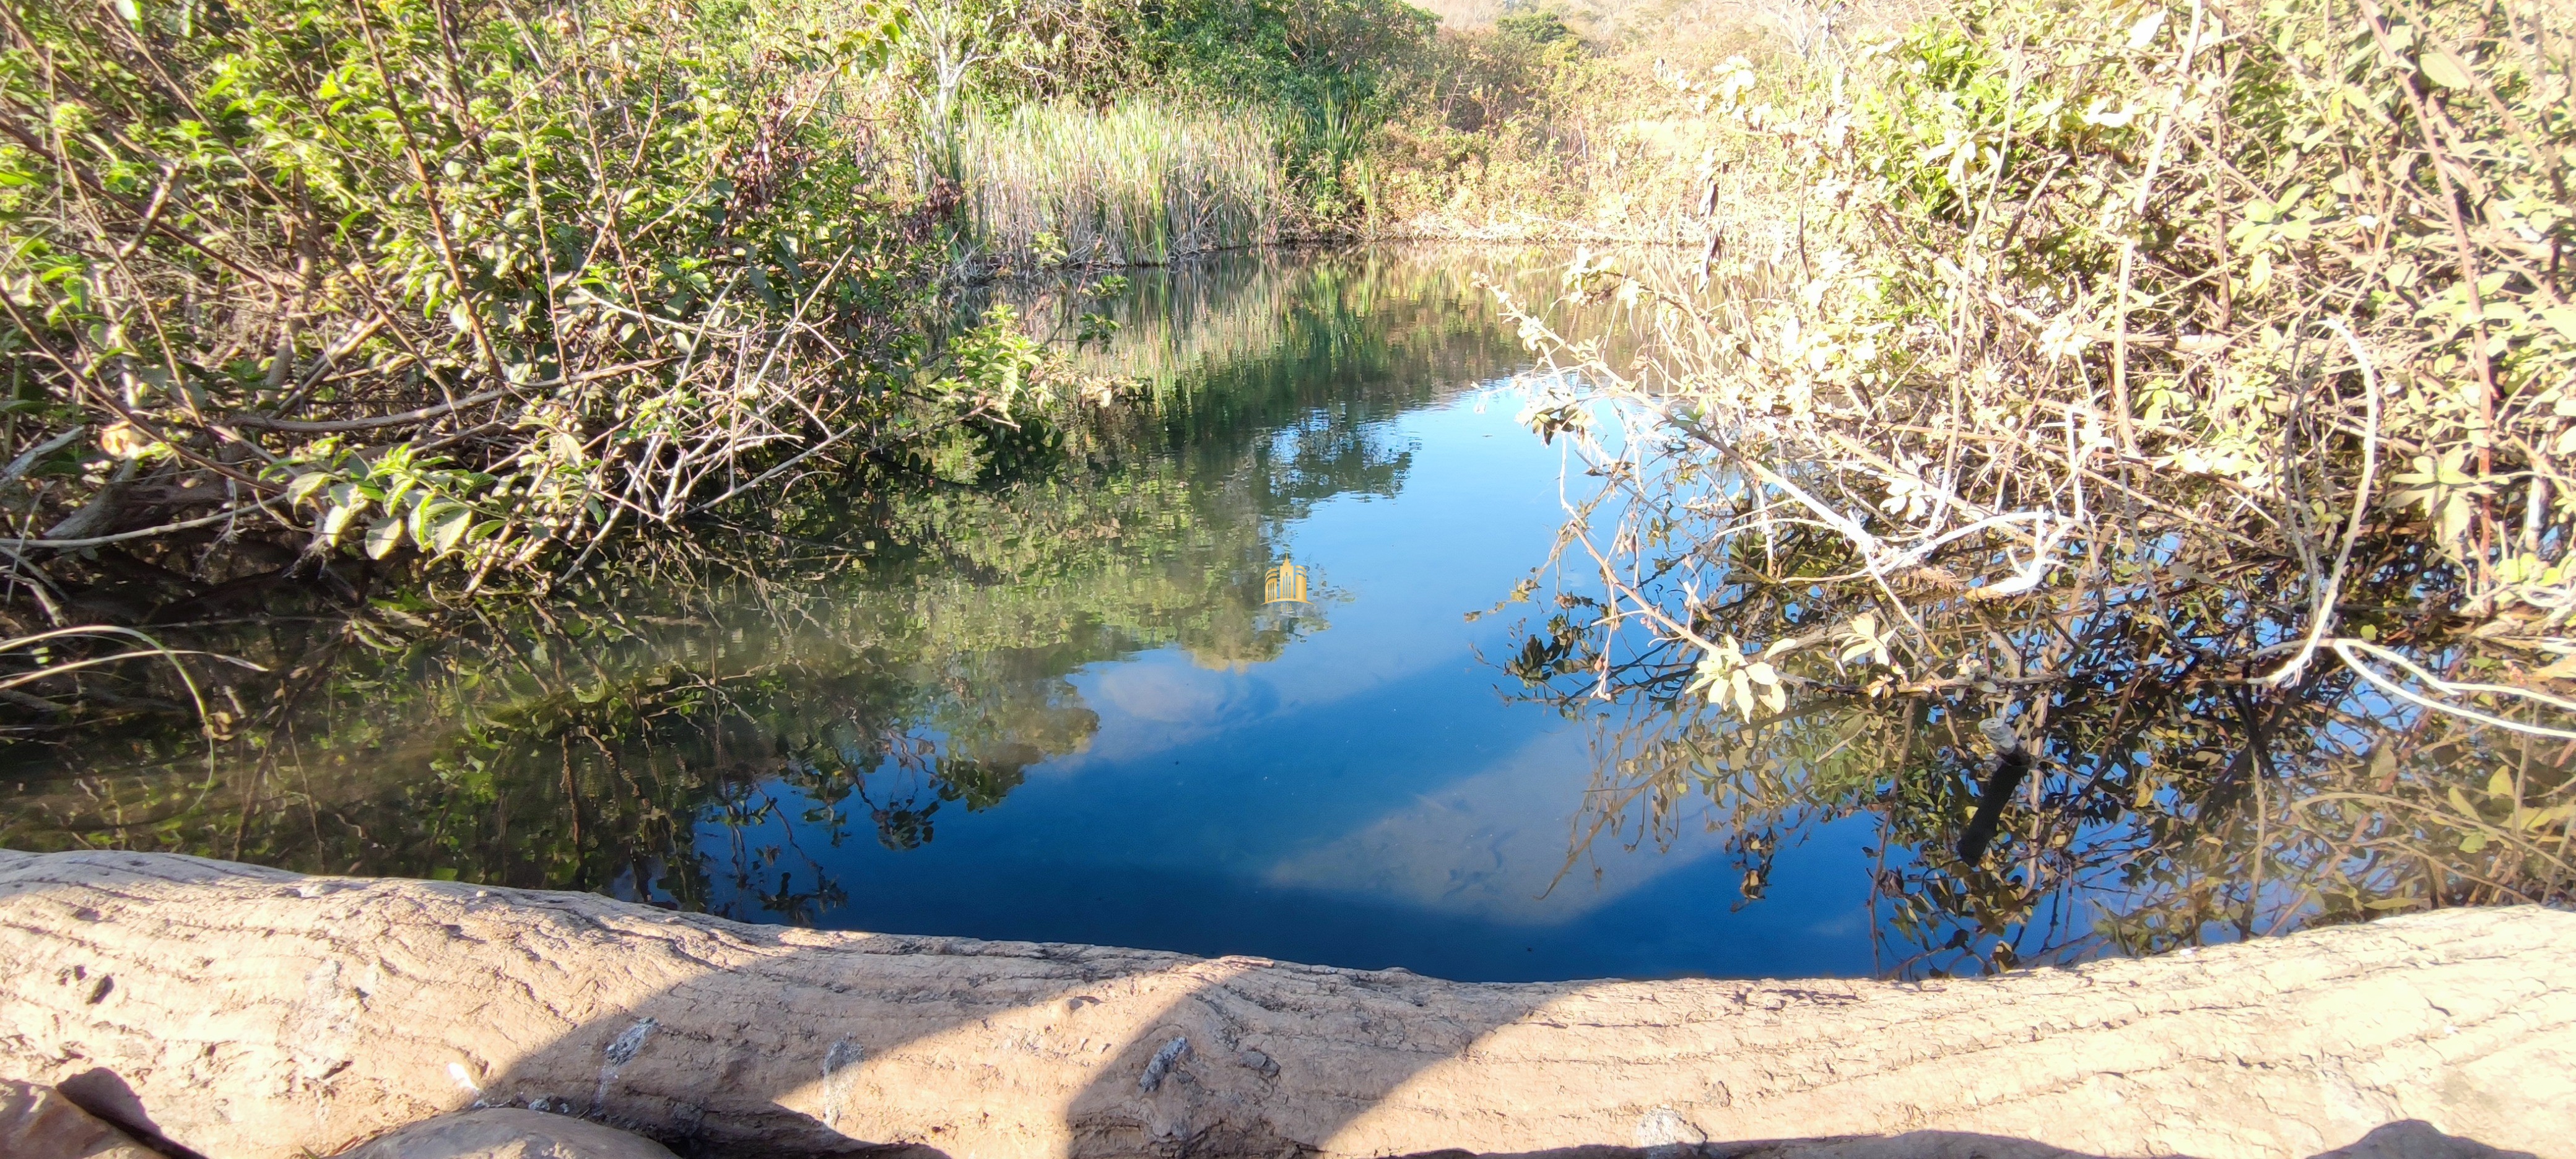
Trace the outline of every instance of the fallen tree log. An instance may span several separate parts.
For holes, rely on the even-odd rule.
[[[1977,1132],[2105,1155],[2306,1156],[2403,1119],[2542,1157],[2576,1153],[2576,914],[2525,908],[2435,912],[2176,956],[1918,985],[1846,980],[1465,985],[1409,975],[1092,947],[889,936],[750,925],[579,895],[415,881],[324,878],[164,854],[0,854],[0,1076],[54,1084],[128,1126],[220,1159],[329,1154],[393,1126],[481,1103],[584,1113],[701,1154],[821,1155],[889,1145],[959,1156],[1353,1156],[1934,1131]]]

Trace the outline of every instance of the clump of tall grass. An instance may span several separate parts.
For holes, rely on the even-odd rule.
[[[1063,102],[1024,104],[1001,116],[973,119],[960,128],[956,150],[968,244],[978,264],[1011,266],[1160,264],[1176,257],[1273,242],[1291,205],[1280,172],[1282,132],[1268,117],[1133,98],[1100,110]]]

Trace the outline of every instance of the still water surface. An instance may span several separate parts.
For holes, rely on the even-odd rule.
[[[1811,827],[1778,853],[1758,903],[1702,818],[1683,818],[1670,841],[1576,843],[1576,819],[1597,771],[1593,737],[1503,672],[1518,612],[1484,616],[1545,558],[1562,519],[1559,453],[1516,424],[1521,346],[1461,264],[1433,255],[1358,253],[1148,270],[1108,293],[1008,291],[1034,319],[1118,318],[1117,336],[1081,349],[1091,368],[1151,382],[1155,406],[1072,436],[1076,467],[899,502],[804,490],[758,526],[714,535],[705,559],[624,563],[559,606],[484,611],[466,627],[424,630],[390,598],[356,625],[274,619],[228,647],[321,672],[279,722],[226,745],[210,775],[201,749],[163,737],[16,754],[1,842],[24,849],[117,843],[304,868],[592,890],[754,920],[906,933],[1097,943],[1284,959],[1478,980],[1874,973],[1870,826],[1853,820]],[[1290,558],[1313,569],[1310,604],[1263,604],[1263,571]],[[1535,259],[1517,268],[1543,292],[1553,265]]]
[[[786,777],[763,781],[756,803],[700,822],[699,848],[754,851],[764,868],[714,881],[709,908],[750,917],[826,882],[832,899],[796,915],[820,926],[1137,946],[1421,972],[1460,979],[1868,973],[1873,969],[1864,826],[1826,826],[1784,857],[1762,904],[1742,905],[1738,869],[1696,825],[1668,843],[1576,842],[1576,818],[1596,772],[1591,729],[1528,697],[1496,661],[1517,646],[1514,616],[1483,616],[1540,562],[1563,520],[1560,453],[1515,423],[1524,353],[1479,290],[1437,256],[1379,253],[1145,271],[1118,301],[1036,305],[1112,311],[1126,325],[1095,365],[1177,380],[1172,441],[1151,457],[1197,493],[1248,498],[1221,508],[1256,534],[1259,561],[1296,561],[1311,570],[1311,601],[1252,610],[1280,643],[1246,650],[1184,637],[1067,667],[1061,703],[1085,719],[1078,742],[1031,764],[1003,801],[972,810],[944,801],[920,840],[852,838],[831,805]],[[891,813],[937,794],[891,755],[867,774],[865,811]],[[1237,613],[1262,594],[1243,582],[1217,595]],[[1524,279],[1552,273],[1552,262],[1529,260]]]
[[[1237,662],[1174,643],[1080,665],[1063,678],[1095,722],[1078,750],[1032,764],[1004,802],[976,812],[942,809],[932,839],[903,850],[875,840],[834,840],[805,818],[818,803],[779,780],[762,785],[778,806],[748,829],[701,824],[700,845],[793,849],[773,873],[720,888],[716,907],[756,913],[758,892],[793,894],[798,876],[830,878],[847,898],[810,914],[822,926],[1144,946],[1492,979],[1868,972],[1871,967],[1862,829],[1817,832],[1777,867],[1773,894],[1738,911],[1737,872],[1711,842],[1684,838],[1667,849],[1594,847],[1567,872],[1573,823],[1594,769],[1588,729],[1532,702],[1492,660],[1517,646],[1504,616],[1468,622],[1529,572],[1561,522],[1555,453],[1512,422],[1519,401],[1499,385],[1450,380],[1416,404],[1366,419],[1356,430],[1400,468],[1385,489],[1327,495],[1268,531],[1271,549],[1312,567],[1322,623],[1285,644],[1275,657]],[[1284,426],[1264,452],[1293,463],[1297,425]]]

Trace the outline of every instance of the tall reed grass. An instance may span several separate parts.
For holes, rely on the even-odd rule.
[[[1064,102],[1023,105],[1002,116],[970,120],[958,133],[958,174],[972,259],[980,264],[1013,266],[1158,264],[1176,257],[1275,241],[1291,204],[1280,169],[1284,133],[1269,117],[1133,99],[1099,111]]]

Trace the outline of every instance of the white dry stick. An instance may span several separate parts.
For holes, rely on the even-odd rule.
[[[2576,703],[2529,689],[2500,685],[2444,681],[2400,654],[2369,642],[2351,638],[2336,638],[2329,645],[2351,670],[2379,689],[2411,704],[2474,722],[2542,738],[2576,741],[2576,731],[2557,729],[2515,721],[2458,704],[2439,701],[2409,690],[2357,659],[2355,652],[2388,662],[2442,694],[2455,696],[2492,695],[2542,704],[2569,712],[2576,712]]]
[[[2127,383],[2128,315],[2133,266],[2138,243],[2134,228],[2144,213],[2163,162],[2167,140],[2191,81],[2191,69],[2200,43],[2205,13],[2203,0],[2194,0],[2191,21],[2167,110],[2159,119],[2145,172],[2134,191],[2127,220],[2122,225],[2131,234],[2123,241],[2118,274],[2111,370],[2118,407],[2116,418],[2123,454],[2134,456],[2137,451]],[[2144,47],[2133,40],[2133,47]]]
[[[2309,664],[2335,617],[2334,609],[2349,560],[2369,505],[2377,464],[2380,418],[2380,390],[2373,366],[2352,330],[2342,319],[2328,319],[2323,323],[2344,339],[2356,359],[2364,378],[2367,421],[2364,434],[2364,463],[2348,519],[2345,534],[2326,582],[2313,598],[2309,631],[2297,655],[2272,674],[2249,681],[2257,685],[2276,687],[2296,680]]]

